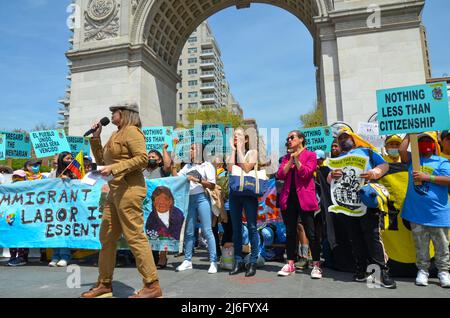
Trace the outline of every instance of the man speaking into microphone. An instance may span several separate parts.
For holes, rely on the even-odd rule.
[[[110,107],[112,117],[111,122],[119,128],[110,138],[105,147],[103,147],[100,139],[103,123],[97,123],[92,126],[93,136],[91,143],[92,152],[95,157],[97,164],[103,166],[99,170],[104,177],[112,176],[113,178],[109,183],[110,190],[106,204],[104,208],[100,233],[100,239],[102,246],[99,257],[99,277],[96,286],[81,295],[82,298],[104,298],[113,296],[112,282],[115,265],[117,242],[123,234],[136,260],[136,264],[139,272],[143,278],[144,287],[129,298],[155,298],[163,296],[160,287],[156,268],[149,243],[143,229],[144,221],[142,206],[147,192],[146,185],[142,171],[148,164],[148,159],[146,151],[145,137],[140,129],[142,127],[139,115],[139,106],[135,103],[121,103]]]

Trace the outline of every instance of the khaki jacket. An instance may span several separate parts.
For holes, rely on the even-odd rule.
[[[98,165],[111,165],[114,178],[109,184],[111,188],[117,188],[121,186],[125,186],[129,188],[136,187],[136,190],[146,189],[146,184],[143,176],[142,169],[146,168],[148,164],[148,157],[146,151],[145,137],[140,129],[134,126],[128,126],[113,133],[107,144],[103,148],[100,138],[92,138],[91,143],[92,152]]]

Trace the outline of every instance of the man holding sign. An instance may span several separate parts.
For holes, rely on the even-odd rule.
[[[333,204],[328,211],[339,214],[347,228],[356,264],[356,272],[354,279],[360,282],[366,281],[369,277],[367,262],[368,258],[381,269],[381,286],[392,289],[397,287],[395,281],[390,277],[385,256],[385,252],[380,233],[380,223],[381,213],[380,208],[368,207],[363,204],[360,191],[365,181],[378,180],[389,170],[389,166],[379,154],[374,151],[370,144],[364,142],[360,137],[349,130],[343,129],[338,133],[337,139],[342,152],[337,159],[330,159],[329,167],[333,169],[328,176],[328,181],[331,185],[332,198]]]
[[[409,164],[409,177],[408,188],[402,211],[402,218],[411,222],[412,233],[416,248],[416,264],[419,269],[416,280],[416,286],[428,286],[428,272],[430,265],[429,245],[432,240],[435,250],[435,262],[439,272],[438,276],[442,287],[450,288],[450,277],[449,272],[450,266],[449,247],[450,209],[450,204],[448,200],[448,187],[450,183],[450,161],[437,155],[437,141],[431,132],[418,135],[421,171],[413,171],[411,163],[411,154],[407,151],[410,141],[408,135],[402,142],[400,149],[402,161]],[[420,181],[421,185],[415,185],[413,181]]]

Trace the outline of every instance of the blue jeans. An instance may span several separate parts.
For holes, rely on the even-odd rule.
[[[216,244],[212,229],[212,214],[210,201],[203,192],[199,194],[190,195],[188,212],[186,220],[185,239],[184,254],[185,252],[185,260],[191,261],[192,259],[193,248],[195,237],[195,231],[197,219],[200,218],[202,233],[207,240],[209,253],[210,262],[217,262]]]
[[[52,260],[58,260],[56,261],[62,260],[69,261],[71,258],[71,250],[66,248],[55,248],[57,249],[53,249],[53,253]]]
[[[259,241],[257,229],[257,223],[258,201],[257,197],[245,196],[239,196],[230,192],[230,209],[233,231],[233,238],[235,258],[235,262],[240,263],[243,261],[242,252],[242,215],[244,208],[246,214],[247,222],[247,226],[249,233],[251,248],[250,263],[256,264],[259,254]]]

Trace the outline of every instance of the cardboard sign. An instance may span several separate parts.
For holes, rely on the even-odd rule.
[[[31,142],[32,142],[35,152],[37,158],[43,158],[53,156],[62,152],[71,152],[71,149],[63,130],[51,130],[47,131],[43,131],[35,132],[30,133]]]
[[[30,138],[24,133],[16,133],[10,132],[0,131],[0,134],[6,134],[6,158],[21,159],[29,159],[31,156],[31,145]]]
[[[71,149],[71,152],[74,157],[76,156],[82,151],[84,156],[90,156],[90,151],[91,151],[89,138],[85,137],[79,137],[69,136],[68,135],[67,140]]]
[[[165,142],[168,146],[167,152],[173,151],[173,143],[172,139],[173,131],[173,127],[164,127],[146,127],[142,129],[145,137],[146,143],[147,153],[153,150],[157,150],[162,154]]]
[[[377,91],[378,117],[379,131],[380,135],[411,133],[418,133],[426,131],[438,131],[450,128],[449,107],[447,89],[447,82],[429,84],[382,90]]]
[[[306,141],[306,147],[311,151],[322,150],[325,152],[331,152],[331,148],[332,144],[334,137],[333,139],[332,129],[329,127],[316,127],[312,128],[304,129],[299,130],[305,135]]]

